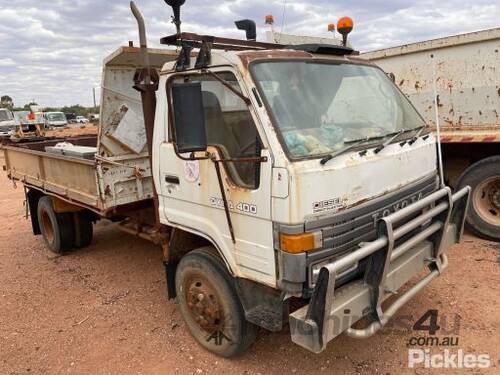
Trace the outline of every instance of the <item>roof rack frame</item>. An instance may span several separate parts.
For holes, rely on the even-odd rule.
[[[184,33],[171,35],[161,38],[160,43],[164,45],[170,45],[179,46],[185,42],[189,43],[194,48],[200,48],[204,42],[212,43],[211,49],[228,50],[240,51],[245,50],[255,50],[278,49],[283,49],[288,47],[286,45],[253,41],[220,37],[205,35],[201,35],[193,33]]]
[[[208,35],[201,35],[193,33],[182,33],[171,35],[161,38],[160,43],[164,45],[172,45],[182,48],[176,63],[175,70],[182,71],[189,68],[192,49],[196,48],[200,49],[195,66],[197,68],[205,68],[210,64],[211,58],[211,49],[231,51],[266,50],[270,49],[275,50],[287,49],[296,50],[319,54],[328,54],[340,56],[349,55],[357,55],[360,53],[348,47],[342,46],[319,44],[286,45],[275,43],[269,43],[246,40],[219,37]]]

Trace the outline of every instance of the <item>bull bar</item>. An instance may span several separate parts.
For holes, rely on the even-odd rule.
[[[321,269],[309,304],[291,313],[289,318],[292,341],[308,350],[318,353],[324,350],[328,342],[345,331],[348,336],[356,338],[367,338],[379,331],[400,308],[435,278],[441,274],[449,263],[445,252],[448,247],[461,241],[465,217],[469,201],[470,187],[466,186],[453,195],[449,187],[445,187],[410,205],[378,221],[378,238],[374,241],[360,244],[360,248],[331,263],[325,265]],[[336,289],[335,283],[338,272],[369,256],[363,280],[355,281]],[[382,303],[426,266],[430,272],[393,301],[383,312]],[[369,326],[361,329],[352,328],[353,324],[363,317],[370,318]],[[419,226],[421,230],[411,235]]]

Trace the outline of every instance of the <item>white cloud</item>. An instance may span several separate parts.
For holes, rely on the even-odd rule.
[[[0,67],[10,67],[15,65],[16,64],[14,60],[10,58],[0,58]]]
[[[92,105],[92,88],[100,85],[101,61],[118,46],[127,44],[128,40],[137,40],[136,24],[130,14],[128,0],[110,0],[106,1],[90,0],[0,0],[0,94],[7,94],[13,97],[16,104],[22,105],[33,99],[46,106],[59,106],[78,103],[85,105]],[[418,1],[410,0],[340,0],[333,2],[329,0],[287,0],[285,32],[306,35],[327,36],[326,25],[337,20],[340,16],[349,15],[355,19],[355,29],[350,37],[353,45],[362,50],[375,49],[458,33],[499,26],[500,6],[497,0],[445,0],[438,2],[427,0]],[[233,37],[243,37],[243,32],[236,30],[232,21],[243,18],[255,19],[259,28],[259,38],[263,38],[265,14],[274,14],[277,30],[281,29],[284,0],[222,0],[215,2],[188,0],[182,9],[183,29],[195,32]],[[170,22],[171,11],[162,0],[137,0],[138,7],[144,12],[150,45],[157,47],[160,37],[173,33],[175,28]]]

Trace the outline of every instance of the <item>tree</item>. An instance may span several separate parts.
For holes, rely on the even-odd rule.
[[[35,102],[30,102],[30,103],[23,105],[25,106],[21,109],[25,111],[29,111],[31,110],[31,106],[37,106],[39,105]]]
[[[43,107],[43,112],[58,112],[60,111],[66,113],[73,113],[77,116],[83,116],[87,117],[91,114],[95,113],[99,113],[100,108],[99,106],[95,107],[85,107],[81,105],[77,104],[75,105],[65,106],[61,108],[57,107]],[[13,107],[9,109],[17,111],[29,111],[31,106],[38,106],[37,102],[31,102],[26,104],[22,107]],[[2,99],[3,102],[3,96]]]
[[[78,116],[84,116],[88,117],[89,113],[93,113],[95,109],[92,107],[84,107],[78,104],[61,108],[61,111],[65,113],[74,113]]]
[[[9,109],[11,111],[14,106],[13,100],[10,96],[6,95],[2,95],[0,99],[0,107]]]

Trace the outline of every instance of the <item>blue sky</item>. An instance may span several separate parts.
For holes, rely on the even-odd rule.
[[[59,106],[79,103],[85,105],[92,105],[92,87],[100,87],[101,61],[119,45],[126,45],[129,40],[137,41],[136,26],[130,14],[128,0],[40,0],[36,1],[20,0],[0,0],[0,95],[8,94],[12,96],[16,105],[23,105],[32,99],[45,106]],[[355,28],[351,36],[351,42],[357,48],[364,51],[428,39],[500,26],[500,2],[496,0],[446,0],[440,1],[416,0],[341,0],[337,1],[287,0],[283,30],[288,33],[318,36],[327,36],[327,24],[336,21],[340,16],[349,15],[355,20]],[[187,0],[182,10],[183,30],[232,37],[243,37],[243,33],[235,29],[232,21],[244,18],[252,18],[257,22],[260,40],[264,39],[264,18],[266,14],[274,14],[277,30],[282,28],[284,0],[227,0],[213,1]],[[135,0],[145,15],[149,44],[158,48],[159,37],[173,33],[174,27],[169,21],[171,11],[162,0]]]

